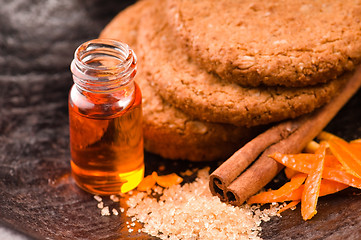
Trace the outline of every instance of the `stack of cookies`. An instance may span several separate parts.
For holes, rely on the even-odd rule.
[[[325,104],[338,93],[348,79],[346,72],[352,71],[361,59],[361,1],[345,0],[341,1],[313,0],[300,1],[224,0],[215,1],[207,0],[142,0],[124,10],[107,25],[99,37],[120,40],[130,45],[138,57],[138,73],[136,81],[141,88],[143,96],[144,131],[145,149],[169,159],[186,159],[194,161],[225,159],[267,125],[309,113]]]

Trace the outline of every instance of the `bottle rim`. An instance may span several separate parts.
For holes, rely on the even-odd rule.
[[[85,90],[92,91],[110,91],[125,85],[132,81],[136,73],[137,67],[137,59],[135,54],[131,48],[126,44],[122,42],[110,39],[93,39],[82,44],[77,48],[74,54],[74,58],[71,64],[71,70],[73,74],[75,84]],[[107,65],[103,64],[104,60],[110,60],[111,65]]]

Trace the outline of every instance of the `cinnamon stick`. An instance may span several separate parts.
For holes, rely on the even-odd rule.
[[[224,191],[253,161],[268,147],[273,144],[280,141],[288,136],[298,128],[304,121],[300,119],[296,121],[289,121],[285,122],[273,127],[267,131],[259,135],[251,141],[245,145],[234,154],[210,175],[210,186],[211,192],[221,198],[224,202],[227,198]]]
[[[240,205],[249,197],[255,194],[275,177],[283,167],[283,166],[267,156],[275,152],[280,152],[285,154],[294,153],[299,153],[306,145],[310,141],[316,137],[338,112],[357,91],[361,85],[361,67],[352,76],[338,95],[331,100],[328,104],[308,115],[281,123],[262,133],[239,150],[211,174],[209,183],[212,194],[218,196],[223,201],[236,205]]]

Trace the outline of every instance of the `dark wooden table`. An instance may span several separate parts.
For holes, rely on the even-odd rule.
[[[67,97],[72,82],[69,66],[75,48],[83,42],[95,38],[112,17],[132,1],[100,0],[81,1],[77,0],[49,1],[0,0],[0,223],[23,233],[31,238],[40,239],[149,239],[149,235],[136,233],[128,234],[125,222],[129,220],[124,215],[107,217],[101,217],[93,196],[78,189],[69,175],[70,169],[69,163]],[[298,210],[285,212],[282,218],[274,218],[269,222],[262,224],[263,230],[262,235],[263,239],[361,239],[361,190],[349,189],[332,196],[320,198],[318,209],[318,214],[310,221],[304,223]],[[326,129],[348,140],[361,137],[361,92],[359,92],[337,116]],[[180,171],[189,167],[193,163],[168,161],[147,153],[146,158],[146,172],[150,172],[162,164],[166,165],[166,171]],[[199,168],[213,163],[198,163]]]

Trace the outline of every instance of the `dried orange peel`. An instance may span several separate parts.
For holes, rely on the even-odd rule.
[[[160,176],[155,172],[153,172],[152,175],[155,180],[156,180],[157,184],[161,186],[166,188],[180,183],[183,181],[183,178],[182,178],[175,173],[173,173],[166,175]]]
[[[348,185],[328,180],[322,178],[321,182],[319,196],[324,196],[335,193],[349,187]],[[292,201],[301,200],[303,191],[304,189],[304,184],[302,184],[299,188],[286,195],[283,196],[277,199],[277,203],[278,202]]]
[[[141,191],[147,191],[153,188],[154,185],[155,187],[156,181],[152,175],[149,175],[144,178],[143,179],[137,187],[138,190]]]
[[[306,153],[315,153],[318,148],[320,147],[319,143],[318,143],[315,141],[310,141],[306,146],[304,150],[302,150]]]
[[[351,145],[355,145],[357,147],[361,150],[360,148],[361,146],[361,138],[357,139],[356,139],[349,142]]]
[[[303,191],[304,189],[304,185],[303,183],[300,187],[292,191],[287,194],[280,196],[267,202],[267,201],[259,197],[255,198],[252,197],[254,197],[263,193],[263,194],[269,192],[263,192],[249,198],[247,202],[248,204],[259,203],[263,204],[266,203],[279,202],[294,201],[301,200]],[[324,196],[335,193],[349,187],[348,185],[329,180],[325,179],[322,179],[321,182],[319,196]],[[276,191],[274,190],[269,190],[272,191]]]
[[[295,200],[297,201],[292,201],[285,206],[280,209],[277,213],[279,214],[283,212],[288,209],[290,209],[294,207],[300,203],[300,200]]]
[[[316,208],[317,203],[319,195],[322,175],[324,164],[326,152],[326,143],[322,142],[318,148],[315,153],[316,157],[316,161],[314,162],[306,180],[304,189],[302,194],[301,205],[301,213],[304,220],[310,219],[317,213]]]
[[[352,146],[347,142],[341,139],[331,139],[328,143],[330,147],[331,151],[346,170],[347,171],[355,176],[359,178],[361,178],[361,152],[357,150],[358,149],[353,146]]]
[[[262,192],[249,198],[247,202],[247,203],[251,204],[255,203],[259,203],[264,204],[262,203],[278,202],[279,198],[285,196],[289,194],[300,187],[306,179],[307,175],[302,173],[299,173],[292,177],[290,181],[283,185],[280,189],[276,190],[271,190],[266,192]]]
[[[334,139],[342,139],[337,136],[328,132],[324,131],[323,131],[317,136],[317,140],[318,139],[321,141],[328,141]]]
[[[305,150],[309,153],[291,154],[274,153],[269,156],[285,166],[285,175],[291,180],[286,183],[279,189],[262,192],[248,199],[248,204],[259,203],[285,202],[292,201],[278,211],[280,213],[295,206],[301,201],[301,212],[304,220],[309,220],[317,213],[316,209],[318,198],[319,197],[335,193],[351,186],[357,188],[361,189],[361,139],[348,142],[332,134],[323,131],[317,138],[321,140],[321,144],[314,142],[310,142]]]
[[[349,144],[355,148],[358,150],[356,151],[361,151],[361,139],[355,139],[357,140],[350,141]]]
[[[334,158],[326,156],[325,161],[325,166],[322,175],[323,178],[346,184],[361,189],[361,179],[349,173],[343,168],[341,164],[337,162],[334,166],[331,166],[332,162],[334,162]],[[288,155],[279,153],[275,153],[270,155],[270,157],[284,165],[294,170],[304,173],[309,174],[312,167],[311,162],[312,158],[308,158],[307,154],[292,154]]]
[[[177,184],[181,183],[183,180],[183,178],[179,177],[177,174],[173,173],[166,175],[160,176],[156,173],[158,172],[153,172],[152,174],[145,177],[140,183],[137,188],[140,191],[147,191],[151,189],[157,184],[165,188],[170,187]]]
[[[283,169],[285,170],[284,171],[287,178],[290,179],[298,173],[299,173],[299,172],[291,168],[287,167]]]

